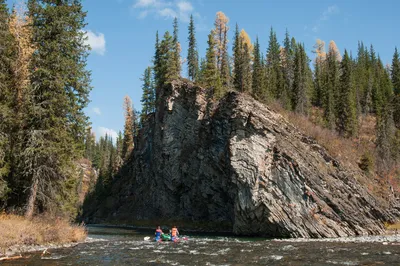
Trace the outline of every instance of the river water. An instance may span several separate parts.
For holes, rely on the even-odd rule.
[[[393,242],[369,242],[356,243],[352,242],[342,242],[294,240],[286,240],[282,241],[258,238],[241,238],[235,237],[187,234],[188,240],[177,243],[168,242],[156,243],[152,241],[145,241],[143,237],[152,236],[153,232],[151,231],[102,227],[89,227],[89,237],[87,242],[68,248],[49,250],[51,254],[42,257],[40,252],[25,254],[28,258],[5,262],[1,265],[149,265],[400,265],[400,238]]]

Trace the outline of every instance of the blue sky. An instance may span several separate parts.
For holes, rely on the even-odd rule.
[[[391,62],[395,46],[400,47],[400,14],[400,1],[394,0],[367,1],[355,0],[289,0],[285,1],[271,0],[83,0],[83,6],[88,13],[87,20],[88,24],[86,28],[92,50],[88,60],[88,67],[92,72],[92,83],[93,89],[90,95],[91,101],[86,111],[89,116],[97,136],[107,133],[115,136],[118,130],[122,130],[124,122],[122,104],[124,95],[130,95],[136,109],[141,109],[140,100],[142,92],[140,79],[145,68],[150,65],[154,51],[155,34],[158,29],[161,37],[166,30],[172,31],[172,18],[178,16],[180,29],[179,35],[182,48],[182,58],[187,55],[187,28],[190,14],[194,14],[196,25],[198,46],[200,55],[205,56],[207,35],[212,28],[216,12],[223,11],[230,19],[229,39],[233,37],[233,32],[236,23],[247,31],[253,42],[258,34],[262,50],[265,54],[271,25],[277,33],[278,39],[282,44],[286,27],[298,42],[303,42],[311,58],[313,58],[311,51],[316,39],[322,39],[328,44],[330,40],[334,40],[342,54],[345,48],[356,54],[358,40],[368,45],[373,44],[376,52],[380,54],[384,64]],[[182,76],[187,76],[186,69],[183,68]],[[15,1],[7,0],[10,5]]]

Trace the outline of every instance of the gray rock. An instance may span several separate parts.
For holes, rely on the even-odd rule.
[[[205,90],[186,81],[176,81],[161,90],[156,113],[149,116],[135,143],[135,149],[130,159],[122,169],[119,177],[115,178],[109,197],[91,212],[85,214],[88,221],[127,220],[180,221],[181,226],[190,221],[192,225],[209,225],[216,230],[230,230],[239,235],[255,235],[275,237],[293,237],[314,238],[382,234],[385,230],[383,221],[393,221],[399,217],[399,210],[389,210],[356,180],[363,175],[358,169],[351,169],[330,156],[324,148],[308,137],[303,135],[280,115],[247,95],[230,92],[215,106],[208,105]]]

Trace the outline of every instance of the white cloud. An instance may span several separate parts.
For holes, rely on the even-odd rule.
[[[336,5],[331,5],[333,6],[329,6],[326,10],[324,10],[318,19],[315,23],[315,25],[311,27],[311,31],[315,32],[316,34],[323,25],[325,21],[329,20],[332,16],[332,15],[337,14],[340,12],[339,7]],[[303,29],[307,30],[308,28],[307,26]]]
[[[92,110],[95,114],[100,115],[101,115],[101,111],[100,108],[96,107],[95,106]]]
[[[106,50],[106,43],[104,34],[102,33],[97,34],[93,32],[90,30],[89,30],[86,32],[87,40],[84,42],[91,47],[92,51],[93,51],[103,56]]]
[[[99,137],[103,136],[104,137],[105,135],[110,136],[112,137],[113,141],[117,141],[116,140],[118,136],[118,134],[115,130],[104,127],[98,127],[98,131]]]
[[[335,5],[331,6],[329,6],[328,9],[323,12],[320,18],[321,21],[326,20],[328,20],[332,14],[340,13],[339,12],[339,8]]]
[[[185,22],[189,22],[190,15],[194,10],[193,6],[190,1],[184,0],[135,0],[137,1],[133,4],[133,8],[139,10],[138,18],[141,19],[146,18],[149,14],[153,14],[156,16],[167,19],[174,18],[176,17],[181,20]]]
[[[190,2],[182,1],[177,3],[177,6],[180,12],[189,12],[193,11],[194,8],[193,7],[191,3]]]
[[[173,10],[170,8],[165,8],[160,10],[159,9],[158,14],[161,16],[165,18],[173,18],[177,17],[177,13]]]

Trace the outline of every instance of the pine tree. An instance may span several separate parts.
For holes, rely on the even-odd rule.
[[[351,83],[352,79],[351,75],[352,75],[351,61],[347,52],[347,50],[345,50],[344,56],[341,62],[340,67],[340,80],[338,89],[338,93],[339,97],[337,101],[337,123],[336,128],[340,135],[348,137],[351,137],[355,135],[357,128],[357,117],[355,97],[353,90],[353,87]]]
[[[272,94],[275,98],[280,99],[282,95],[282,92],[284,88],[284,84],[283,75],[280,65],[281,65],[280,58],[281,51],[280,50],[280,46],[277,39],[276,34],[271,26],[268,46],[267,51],[267,69],[268,89]]]
[[[257,99],[262,99],[263,89],[264,86],[263,81],[263,66],[262,59],[258,37],[257,36],[256,41],[254,46],[253,55],[253,73],[252,88],[252,92],[253,96]]]
[[[173,28],[172,53],[172,62],[169,68],[171,72],[171,74],[169,78],[173,80],[181,77],[181,57],[180,59],[181,46],[178,39],[178,20],[179,19],[175,18],[173,24]]]
[[[309,61],[304,48],[304,45],[299,44],[295,50],[294,63],[294,77],[293,86],[292,107],[295,112],[305,115],[308,113],[308,109],[310,104],[310,93],[312,81],[311,75],[311,71],[309,67]]]
[[[188,31],[189,29],[189,35],[188,39],[189,43],[188,54],[187,58],[188,70],[188,74],[189,78],[193,81],[197,81],[199,69],[199,61],[197,47],[195,35],[195,27],[193,17],[191,14],[189,26]]]
[[[391,80],[393,85],[394,97],[394,119],[396,126],[396,127],[400,129],[400,61],[399,54],[396,46],[392,61],[391,76]]]
[[[206,54],[206,63],[203,76],[204,81],[204,85],[208,87],[209,88],[213,88],[214,90],[214,96],[219,97],[221,92],[219,91],[218,82],[218,74],[216,65],[215,46],[213,35],[212,31],[208,36],[208,46]]]
[[[156,33],[155,52],[153,60],[154,70],[154,80],[156,88],[156,99],[158,99],[158,94],[159,90],[162,86],[164,81],[163,78],[163,69],[161,63],[162,58],[161,57],[161,53],[159,37],[158,30]]]
[[[238,25],[239,24],[236,24],[234,41],[233,46],[234,67],[234,79],[233,84],[235,89],[239,91],[240,91],[242,82],[242,72],[243,74],[242,67],[242,42],[240,36]]]
[[[289,34],[288,30],[286,30],[285,38],[284,42],[284,46],[281,50],[280,58],[281,62],[281,66],[283,74],[284,83],[283,84],[283,89],[281,97],[281,101],[283,105],[286,109],[290,109],[290,99],[294,96],[292,96],[294,77],[294,47],[292,47],[292,43]]]
[[[151,67],[149,67],[145,69],[142,80],[143,81],[142,90],[143,91],[142,96],[141,102],[142,104],[142,111],[140,116],[142,121],[144,121],[148,114],[153,113],[155,108],[155,103],[154,88],[153,83],[151,78],[152,74],[152,72]]]
[[[339,63],[341,59],[340,55],[335,43],[332,40],[329,45],[329,50],[327,56],[326,63],[327,65],[325,87],[323,98],[324,116],[325,122],[326,120],[327,127],[333,129],[335,125],[336,113],[336,103],[335,99],[338,99],[338,94],[339,72]]]
[[[322,107],[323,103],[323,98],[325,85],[324,81],[325,81],[324,77],[326,74],[326,61],[325,42],[321,40],[318,39],[314,47],[315,50],[312,52],[316,54],[316,57],[314,63],[314,88],[312,98],[312,104],[318,107]]]
[[[122,156],[123,160],[127,160],[130,156],[132,151],[134,148],[134,111],[130,97],[126,95],[124,98],[124,102],[123,106],[125,114],[124,134],[122,148]]]
[[[45,208],[52,208],[48,204],[55,203],[60,208],[70,205],[70,198],[71,186],[67,186],[65,182],[74,183],[74,161],[83,154],[85,130],[87,125],[87,118],[83,110],[87,106],[90,89],[90,72],[85,69],[88,52],[88,46],[84,45],[85,35],[83,29],[86,25],[84,21],[86,14],[82,9],[81,1],[28,0],[29,15],[32,19],[34,52],[31,64],[31,88],[29,102],[31,107],[27,112],[25,119],[26,134],[24,138],[26,141],[23,146],[22,163],[23,174],[29,181],[29,196],[26,211],[26,216],[31,217],[38,202]]]

